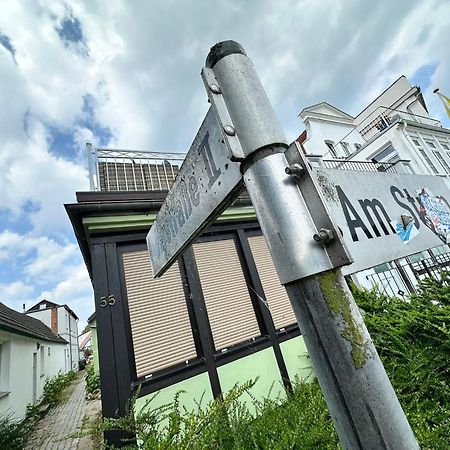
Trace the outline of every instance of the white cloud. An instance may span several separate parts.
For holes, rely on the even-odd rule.
[[[450,3],[445,1],[385,0],[370,3],[353,0],[232,2],[228,1],[167,2],[93,0],[88,3],[69,0],[59,2],[40,0],[25,2],[4,2],[0,19],[0,32],[9,38],[16,52],[14,61],[9,52],[0,46],[0,104],[3,112],[0,124],[0,209],[16,218],[23,217],[27,204],[34,206],[26,215],[32,230],[24,235],[13,231],[0,233],[0,260],[16,270],[16,278],[3,285],[11,295],[22,290],[31,295],[29,286],[57,297],[56,302],[71,299],[81,307],[92,295],[63,205],[74,200],[74,192],[88,189],[84,144],[87,140],[98,146],[101,139],[91,130],[96,125],[112,131],[110,146],[158,151],[187,151],[208,107],[200,73],[210,46],[219,40],[234,39],[242,44],[253,61],[289,139],[294,139],[303,129],[296,115],[305,106],[325,100],[353,114],[401,74],[411,77],[423,65],[437,64],[431,86],[423,92],[432,114],[443,116],[443,107],[431,90],[437,86],[450,95],[450,66],[448,55]],[[80,52],[77,44],[66,46],[55,31],[69,14],[80,21],[86,52]],[[50,127],[72,134],[73,141],[60,148],[52,147]],[[86,96],[92,99],[92,111],[86,109]]]
[[[0,300],[1,301],[7,304],[12,305],[13,309],[21,311],[22,309],[22,304],[27,302],[33,292],[34,288],[20,281],[17,281],[12,283],[6,283],[0,284],[0,291],[1,295]]]
[[[26,278],[27,282],[32,282],[37,286],[60,280],[69,275],[75,266],[79,264],[81,258],[76,244],[69,242],[62,244],[45,236],[39,236],[21,235],[17,233],[6,230],[0,234],[0,260],[3,260],[4,265],[11,261],[20,261],[21,267],[13,267],[13,274]]]
[[[88,318],[95,310],[93,299],[93,293],[91,283],[86,269],[84,263],[72,268],[65,279],[57,284],[53,289],[42,291],[35,300],[36,302],[43,298],[48,299],[58,304],[66,304],[76,313],[79,318],[79,332],[83,328]]]

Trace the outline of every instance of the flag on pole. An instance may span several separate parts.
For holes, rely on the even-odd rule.
[[[450,119],[450,98],[440,93],[439,94],[439,89],[435,89],[432,93],[436,93],[441,99],[443,103],[448,116]]]

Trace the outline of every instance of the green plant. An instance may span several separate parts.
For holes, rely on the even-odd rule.
[[[26,423],[17,421],[9,414],[5,415],[0,415],[0,442],[2,450],[15,450],[23,448],[25,444],[26,438],[28,434],[29,430]]]
[[[88,394],[92,394],[95,390],[100,389],[100,381],[99,374],[95,372],[94,367],[92,363],[88,363],[86,366],[86,393]]]
[[[43,390],[43,397],[41,403],[44,404],[49,404],[50,406],[54,406],[59,403],[62,399],[62,395],[65,388],[74,380],[76,376],[75,372],[71,371],[65,374],[60,373],[56,376],[46,380]]]
[[[261,401],[252,398],[251,390],[255,381],[236,386],[225,396],[206,405],[199,402],[197,410],[190,412],[179,406],[183,392],[179,392],[172,403],[154,407],[155,393],[139,412],[134,413],[136,397],[130,401],[128,416],[117,419],[106,419],[91,432],[119,429],[135,435],[143,449],[256,449],[338,449],[340,446],[319,385],[315,382],[307,384],[296,380],[292,394],[274,399],[269,395]],[[406,299],[390,298],[371,291],[353,289],[355,298],[363,313],[365,322],[410,423],[422,449],[447,450],[450,436],[450,274],[444,271],[439,279],[428,279],[422,282],[418,293]],[[241,396],[249,396],[256,413],[255,417],[242,400]],[[130,442],[129,448],[138,448]]]
[[[386,297],[371,291],[355,291],[354,294],[359,306],[365,311],[364,320],[411,425],[423,449],[447,449],[450,440],[450,272],[443,272],[439,279],[430,278],[421,282],[418,293],[410,296],[407,300]]]

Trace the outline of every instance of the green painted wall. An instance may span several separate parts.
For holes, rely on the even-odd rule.
[[[242,384],[251,379],[254,380],[258,377],[257,381],[250,391],[252,396],[258,400],[270,396],[271,398],[284,397],[285,393],[280,374],[272,347],[271,347],[237,360],[218,368],[218,372],[221,386],[224,393],[228,392],[235,384]],[[244,394],[241,398],[247,405],[250,411],[254,414],[255,410],[252,400],[248,394]]]
[[[272,347],[270,347],[217,368],[222,390],[225,394],[236,384],[242,384],[249,380],[259,379],[250,391],[254,399],[260,400],[266,397],[276,398],[285,396],[283,385]],[[180,397],[180,407],[192,411],[198,409],[195,401],[199,401],[203,394],[202,405],[207,405],[212,399],[212,394],[207,373],[201,374],[161,390],[150,405],[152,409],[173,401],[175,394],[181,390],[185,391]],[[297,376],[303,379],[313,380],[313,372],[303,339],[299,336],[284,342],[280,345],[291,381]],[[140,411],[153,394],[137,399],[135,411]],[[256,412],[250,395],[244,394],[241,398],[247,405],[251,413]]]
[[[311,361],[308,355],[304,341],[302,336],[298,336],[298,337],[288,340],[280,344],[281,349],[287,368],[290,380],[294,381],[296,376],[302,379],[310,381],[315,377]]]
[[[196,411],[198,408],[195,402],[199,402],[202,399],[201,405],[207,405],[213,398],[210,386],[208,374],[206,372],[201,374],[180,382],[161,390],[155,398],[151,402],[148,407],[152,409],[168,403],[172,402],[177,392],[186,391],[179,396],[180,409],[185,408],[190,411]],[[139,411],[144,407],[146,403],[154,394],[151,394],[137,399],[135,407],[135,412]]]

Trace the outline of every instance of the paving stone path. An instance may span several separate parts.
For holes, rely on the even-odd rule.
[[[78,432],[83,422],[85,415],[93,417],[100,407],[98,400],[87,402],[85,399],[85,381],[83,376],[76,381],[78,384],[66,402],[49,411],[47,415],[37,424],[35,429],[28,440],[25,450],[89,450],[93,448],[93,443],[90,437],[74,438],[66,439],[68,435]]]

